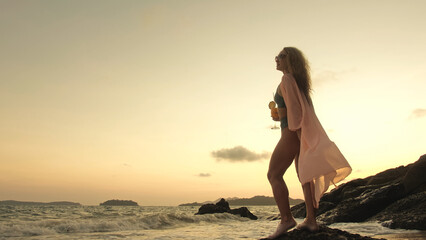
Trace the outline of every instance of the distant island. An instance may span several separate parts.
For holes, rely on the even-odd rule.
[[[248,198],[229,198],[225,200],[229,203],[229,205],[239,206],[248,205],[276,205],[276,203],[273,197],[261,196],[254,196],[256,197]],[[204,202],[202,203],[194,202],[192,203],[186,203],[178,205],[180,206],[202,206],[203,204],[210,203],[214,203],[212,202]],[[290,202],[290,205],[296,205],[305,202],[301,199],[295,199],[289,198]]]
[[[138,203],[130,200],[109,200],[105,202],[100,204],[100,206],[139,206]]]
[[[69,202],[65,201],[49,202],[46,203],[42,202],[32,202],[20,201],[10,200],[6,200],[4,201],[0,201],[0,205],[8,205],[19,206],[24,205],[43,206],[81,206],[81,204],[79,203]]]

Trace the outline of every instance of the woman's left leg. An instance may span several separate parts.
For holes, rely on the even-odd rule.
[[[309,182],[302,185],[304,195],[306,210],[306,217],[303,223],[299,224],[297,227],[299,229],[307,229],[311,231],[315,231],[319,229],[318,225],[316,221],[316,217],[315,212],[316,214],[316,210],[314,207],[314,203],[315,199],[313,199],[314,188],[313,183],[314,182]]]
[[[313,182],[307,182],[309,183],[302,184],[302,187],[304,195],[306,211],[306,217],[303,223],[300,224],[296,227],[300,229],[302,228],[306,228],[309,230],[314,231],[318,230],[318,225],[316,221],[316,210],[314,206],[314,202],[315,200],[313,197],[314,191],[314,187]],[[295,163],[297,175],[299,176],[298,165],[299,156],[298,154],[295,158]],[[297,133],[299,140],[301,139],[301,130],[298,130]]]

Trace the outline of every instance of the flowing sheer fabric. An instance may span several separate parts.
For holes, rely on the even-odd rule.
[[[300,151],[298,155],[298,163],[297,165],[299,181],[303,184],[310,182],[314,201],[314,207],[318,208],[321,196],[325,193],[331,184],[336,184],[348,176],[352,170],[349,164],[337,147],[328,137],[316,115],[313,106],[309,105],[305,95],[301,93],[294,78],[291,74],[287,73],[283,77],[280,86],[282,94],[286,104],[287,110],[288,126],[290,131],[301,131],[300,136]]]

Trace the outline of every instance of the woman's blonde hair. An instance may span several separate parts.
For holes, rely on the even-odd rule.
[[[298,49],[294,47],[286,47],[282,50],[286,56],[285,59],[287,67],[286,71],[293,75],[295,79],[300,91],[305,95],[309,104],[312,105],[312,101],[310,95],[312,90],[311,86],[310,69],[309,64],[303,53]]]

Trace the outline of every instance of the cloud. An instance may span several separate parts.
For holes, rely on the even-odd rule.
[[[233,162],[238,162],[247,161],[249,162],[256,161],[269,158],[271,153],[265,152],[259,154],[254,152],[247,149],[242,146],[235,146],[237,147],[225,149],[226,148],[211,152],[211,155],[219,161],[222,160]]]
[[[333,71],[325,70],[327,71],[322,71],[318,73],[315,74],[312,78],[312,79],[317,85],[321,85],[327,82],[331,82],[330,81],[334,82],[338,80],[338,76],[337,78],[338,73]]]
[[[418,108],[418,109],[413,110],[411,114],[410,118],[418,118],[425,117],[426,115],[426,109],[422,109]]]
[[[200,173],[197,175],[195,176],[202,177],[209,177],[212,175],[209,173]]]
[[[332,82],[336,82],[340,81],[345,74],[351,73],[357,71],[354,69],[349,69],[347,70],[337,71],[325,70],[317,72],[315,72],[312,76],[312,80],[314,85],[317,86],[321,86]]]

